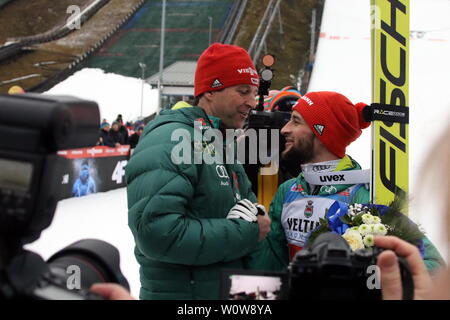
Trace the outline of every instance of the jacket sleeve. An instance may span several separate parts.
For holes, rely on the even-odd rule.
[[[238,219],[198,218],[189,211],[189,203],[194,196],[198,175],[199,166],[193,164],[187,165],[175,165],[171,160],[171,152],[173,145],[167,141],[158,141],[165,138],[161,138],[157,136],[145,139],[139,145],[126,168],[128,186],[127,190],[129,213],[129,225],[135,239],[137,249],[148,258],[168,263],[191,265],[206,265],[223,261],[230,261],[244,256],[256,245],[258,238],[258,229],[257,224]]]
[[[245,259],[245,268],[253,270],[278,271],[286,271],[289,261],[287,242],[286,237],[281,222],[281,215],[283,207],[283,200],[287,191],[287,188],[292,180],[289,180],[280,186],[272,201],[269,211],[269,215],[272,221],[271,226],[271,230],[264,241],[258,243],[254,250]]]
[[[370,202],[370,192],[367,187],[367,185],[362,185],[357,191],[353,197],[350,202],[350,204],[358,203],[362,204],[366,204]]]
[[[444,259],[442,257],[437,249],[426,236],[421,240],[423,241],[424,249],[424,255],[423,259],[427,269],[431,274],[435,273],[437,270],[441,268],[446,266]]]
[[[256,196],[252,190],[252,186],[250,181],[244,169],[240,164],[238,167],[234,168],[238,178],[238,180],[240,187],[239,189],[242,196],[242,198],[250,200],[253,204],[258,202],[258,200]]]

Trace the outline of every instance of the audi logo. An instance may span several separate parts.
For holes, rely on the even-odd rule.
[[[219,178],[224,178],[229,179],[229,176],[225,167],[226,166],[221,165],[217,165],[216,168],[216,172]]]

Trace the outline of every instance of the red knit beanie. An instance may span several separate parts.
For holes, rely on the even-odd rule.
[[[363,129],[369,126],[371,122],[367,122],[363,119],[362,110],[367,104],[362,103],[358,103],[354,105],[344,95],[334,92],[324,92],[312,92],[308,93],[298,100],[292,109],[298,112],[321,142],[326,146],[328,150],[340,158],[345,157],[345,150],[347,146],[361,135]]]
[[[258,87],[259,83],[259,77],[254,65],[249,55],[245,49],[237,46],[218,43],[214,43],[205,50],[201,55],[197,63],[195,75],[195,95],[196,97],[205,92],[219,90],[235,85],[246,84],[252,85]]]

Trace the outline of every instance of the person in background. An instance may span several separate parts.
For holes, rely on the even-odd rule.
[[[140,127],[137,127],[135,132],[134,134],[130,136],[129,140],[129,144],[131,149],[134,149],[137,145],[144,129],[144,127],[142,126],[138,126]]]
[[[120,113],[115,121],[118,123],[118,130],[121,134],[123,138],[123,143],[120,144],[128,144],[129,137],[129,133],[127,128],[124,124],[124,122]]]
[[[116,121],[114,123],[113,121],[112,127],[109,131],[109,137],[111,142],[114,147],[118,147],[125,144],[125,140],[122,134],[119,130],[119,128],[120,124]]]
[[[133,124],[133,123],[129,121],[127,121],[125,125],[125,126],[129,133],[135,128],[138,126],[134,125]]]
[[[103,122],[100,127],[100,135],[97,145],[102,146],[114,147],[114,144],[111,139],[109,134],[110,128],[110,124],[107,122]]]
[[[175,110],[185,108],[189,108],[193,106],[191,105],[187,102],[183,101],[179,101],[170,109]]]

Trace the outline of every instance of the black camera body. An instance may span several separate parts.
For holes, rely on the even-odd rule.
[[[336,233],[328,232],[320,235],[294,256],[286,271],[267,271],[235,269],[222,270],[221,299],[242,300],[283,300],[306,301],[359,301],[382,300],[380,272],[377,266],[377,258],[383,250],[379,248],[364,249],[352,251],[346,240]],[[414,286],[411,272],[405,259],[398,257],[403,291],[403,300],[413,300]]]
[[[57,202],[58,184],[52,180],[59,164],[56,151],[94,145],[97,139],[100,116],[97,103],[66,96],[52,96],[36,94],[25,94],[21,95],[0,95],[0,173],[0,299],[89,299],[100,298],[86,291],[93,282],[117,282],[129,288],[128,283],[120,271],[118,250],[108,243],[93,239],[80,240],[55,254],[47,263],[37,254],[23,249],[23,245],[30,243],[39,238],[42,231],[49,226],[53,218]],[[80,268],[79,272],[83,272],[84,287],[76,285],[73,290],[68,288],[67,282],[70,277],[66,272],[67,267],[74,265]]]
[[[126,279],[120,271],[120,256],[118,250],[109,243],[96,239],[82,239],[62,249],[56,253],[45,262],[39,255],[31,251],[21,250],[13,257],[4,269],[0,271],[0,299],[15,300],[103,300],[99,296],[89,291],[90,286],[95,283],[108,282],[118,283],[129,290],[129,285]]]
[[[3,204],[0,208],[0,229],[1,237],[10,242],[29,243],[39,238],[41,231],[51,224],[57,201],[54,196],[58,191],[58,185],[52,182],[52,174],[58,164],[56,152],[63,149],[68,149],[94,145],[98,135],[99,111],[96,103],[63,96],[49,96],[34,94],[4,95],[0,96],[0,166],[0,196]]]
[[[336,233],[328,232],[320,235],[295,255],[286,271],[281,271],[230,269],[222,270],[221,293],[222,299],[239,300],[276,300],[313,301],[362,301],[381,300],[381,276],[377,264],[378,255],[384,250],[376,247],[353,251],[344,238]],[[406,260],[398,256],[403,292],[403,300],[412,300],[414,292],[414,282]]]
[[[296,254],[289,266],[289,284],[288,299],[297,300],[381,300],[380,276],[376,267],[378,255],[384,250],[376,247],[352,251],[346,240],[336,233],[329,232],[319,235],[312,244]],[[412,300],[414,287],[411,273],[405,259],[398,257],[402,281],[404,300]]]

